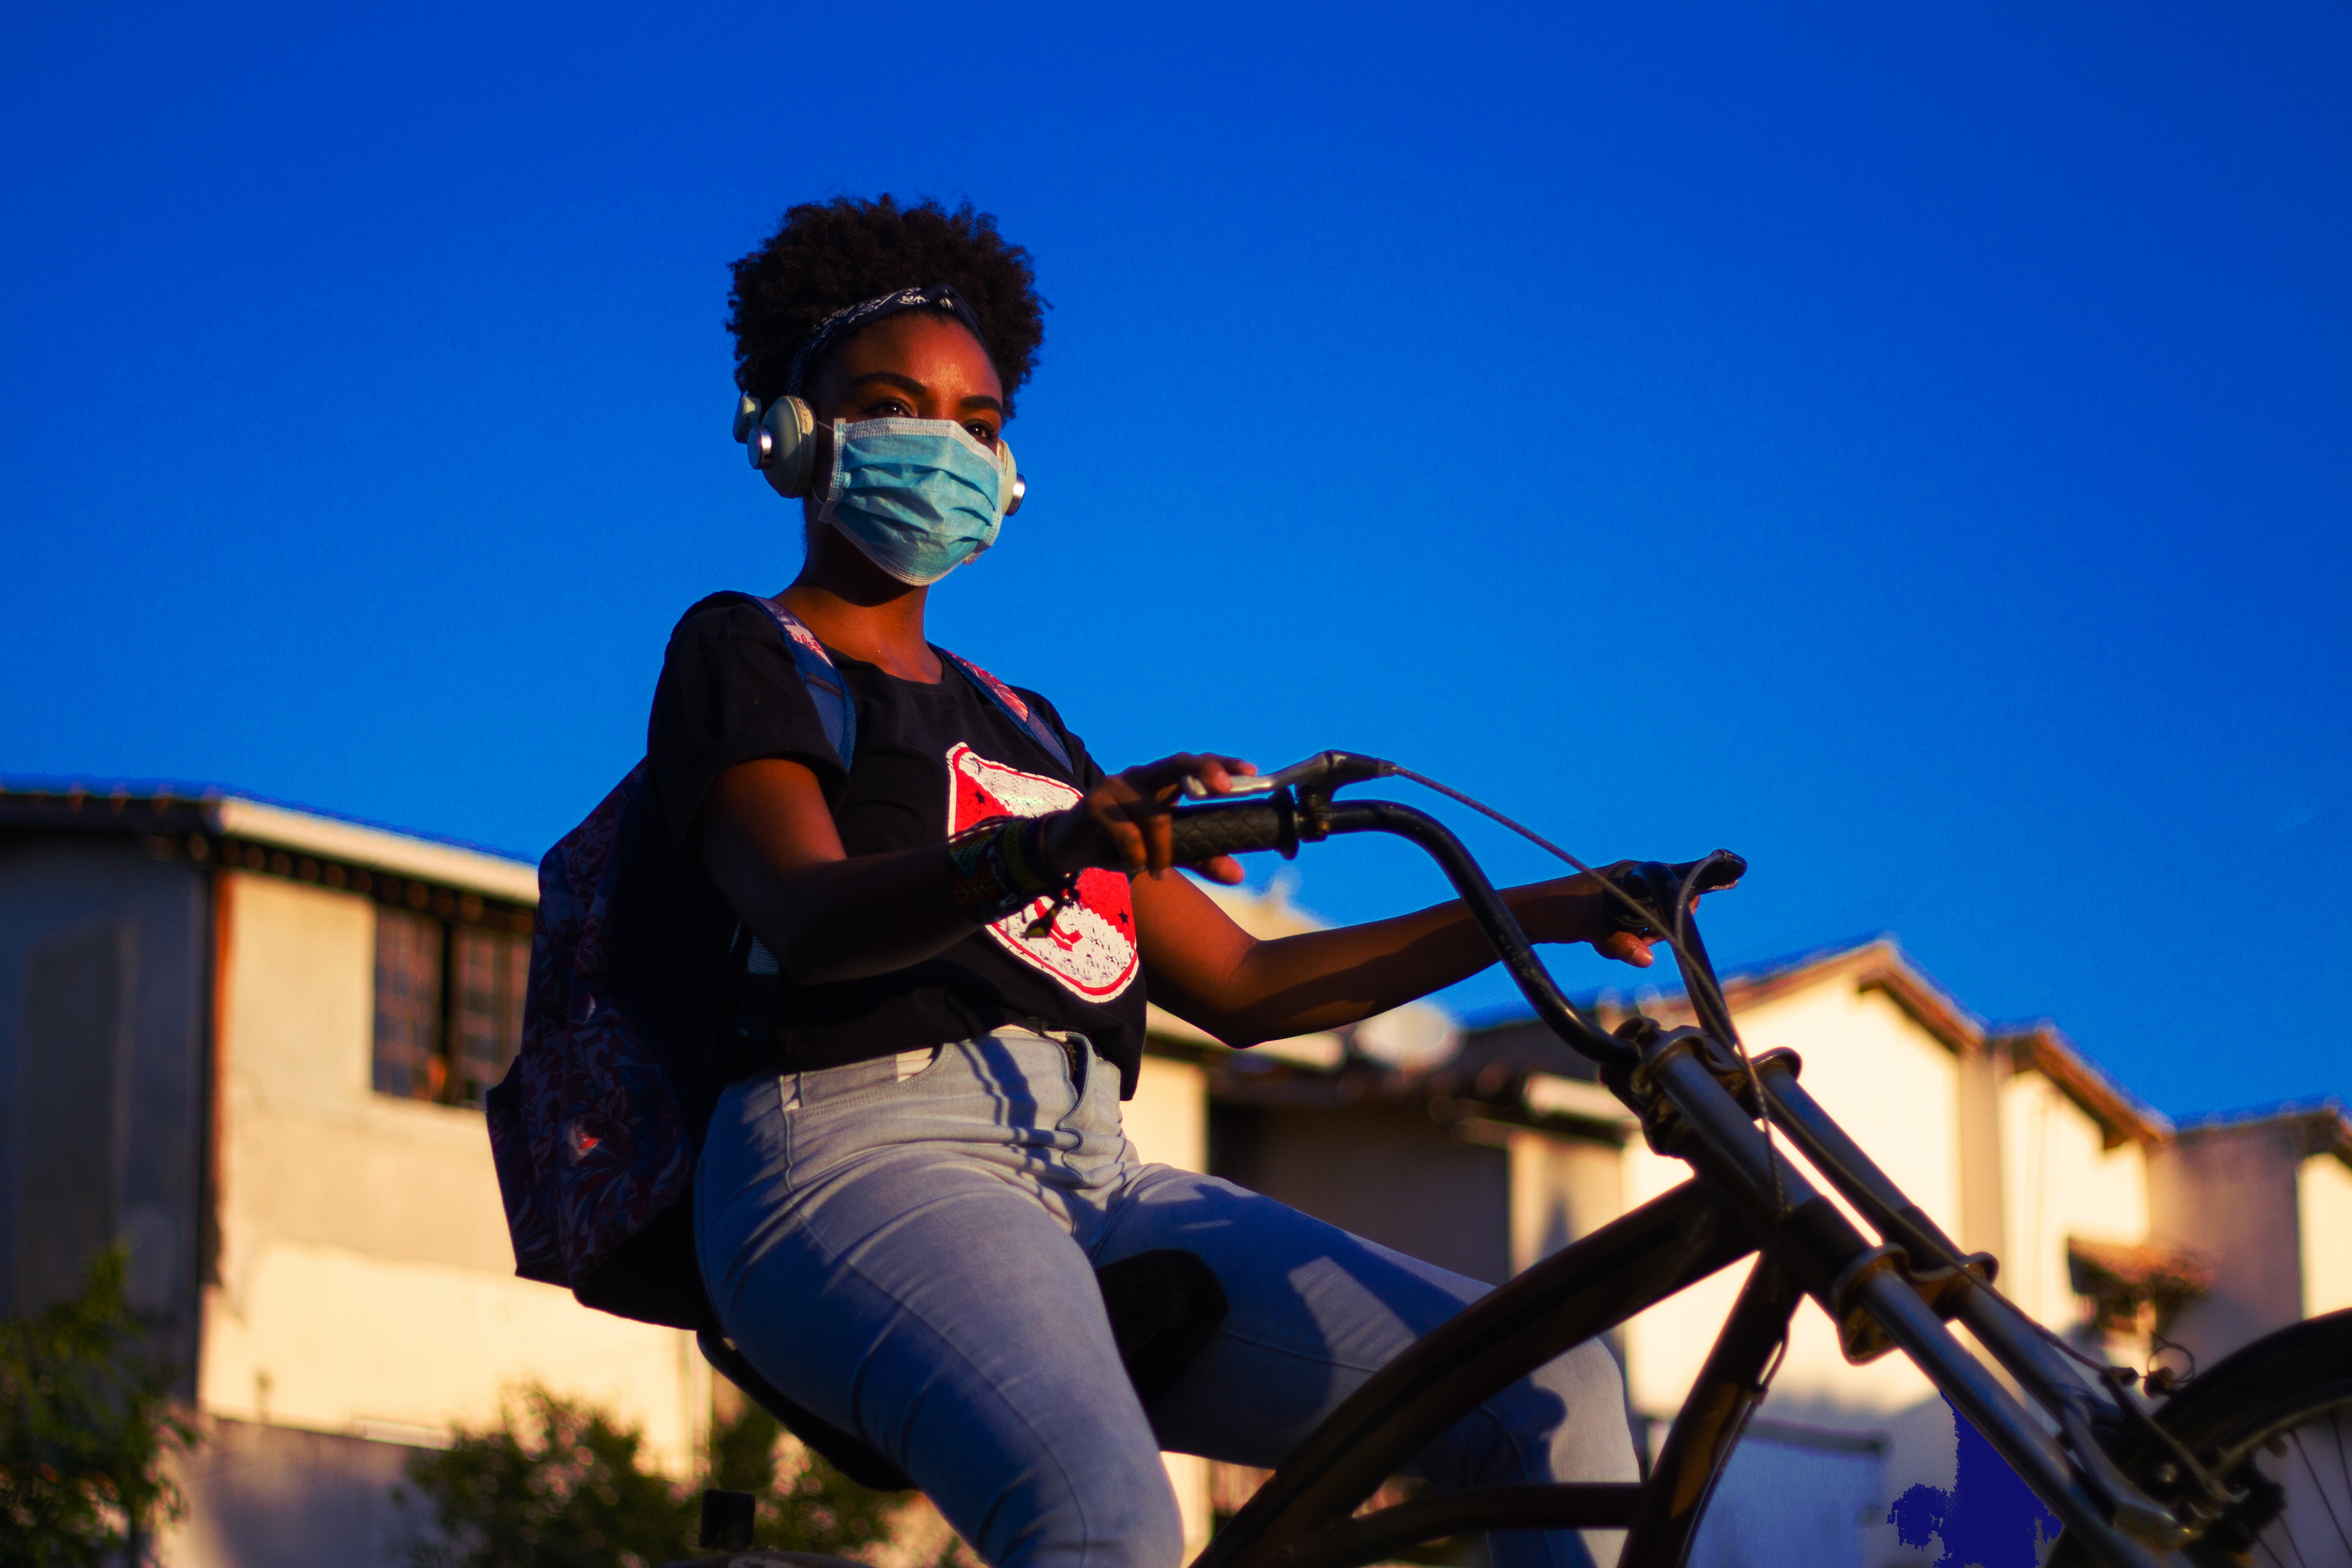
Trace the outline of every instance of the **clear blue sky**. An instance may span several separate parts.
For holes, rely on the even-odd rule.
[[[2351,1090],[2347,582],[2352,386],[2352,15],[2340,6],[1643,7],[813,8],[17,7],[0,52],[0,773],[195,778],[537,854],[634,761],[667,628],[704,591],[781,586],[797,565],[797,523],[730,444],[724,270],[792,202],[841,192],[971,198],[1033,251],[1052,310],[1044,363],[1010,432],[1034,490],[997,551],[936,595],[935,637],[1053,697],[1108,763],[1218,746],[1274,764],[1331,744],[1391,755],[1484,795],[1591,857],[1744,851],[1755,873],[1706,912],[1727,964],[1888,928],[1969,1005],[1996,1019],[2051,1016],[2135,1089],[2173,1113]],[[1304,903],[1353,920],[1437,897],[1437,877],[1405,851],[1350,843],[1302,862]],[[1540,875],[1538,858],[1475,830],[1502,873]],[[1507,999],[1492,976],[1454,995],[1473,1012]]]

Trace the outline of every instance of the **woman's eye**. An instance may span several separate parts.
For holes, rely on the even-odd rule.
[[[996,433],[992,427],[982,423],[976,422],[967,427],[975,437],[984,445],[993,447],[996,441]]]

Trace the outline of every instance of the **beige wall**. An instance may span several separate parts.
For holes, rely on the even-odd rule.
[[[1510,1133],[1507,1145],[1509,1190],[1509,1268],[1517,1274],[1618,1216],[1624,1209],[1625,1157],[1618,1142],[1526,1130]]]
[[[2303,1128],[2276,1121],[2186,1130],[2149,1160],[2148,1205],[2152,1237],[2200,1258],[2213,1272],[2213,1289],[2184,1308],[2169,1333],[2206,1365],[2266,1333],[2298,1321],[2303,1311],[2302,1237],[2297,1219],[2298,1172],[2305,1158]]]
[[[1960,1184],[1957,1058],[1880,990],[1859,990],[1849,975],[1834,974],[1739,1014],[1740,1033],[1752,1051],[1790,1047],[1803,1058],[1802,1083],[1811,1094],[1920,1206],[1948,1228],[1958,1229]],[[1933,1397],[1932,1386],[1905,1358],[1891,1355],[1860,1368],[1846,1365],[1827,1315],[1808,1302],[1797,1311],[1788,1354],[1775,1381],[1771,1409],[1830,1424],[1884,1417]],[[1654,1308],[1629,1323],[1626,1337],[1629,1380],[1634,1406],[1648,1415],[1667,1415],[1680,1406],[1749,1268],[1745,1262]],[[1657,1195],[1688,1176],[1687,1165],[1653,1153],[1638,1138],[1625,1151],[1625,1196],[1630,1205]]]
[[[1419,1103],[1361,1102],[1339,1107],[1264,1106],[1249,1110],[1256,1129],[1248,1160],[1231,1173],[1238,1183],[1371,1241],[1487,1284],[1500,1284],[1512,1272],[1510,1130],[1490,1122],[1435,1122]]]
[[[1206,1172],[1208,1094],[1205,1072],[1192,1064],[1147,1055],[1141,1061],[1136,1094],[1122,1106],[1122,1124],[1128,1139],[1141,1160],[1195,1172]],[[1208,1461],[1191,1455],[1163,1454],[1163,1459],[1182,1515],[1187,1559],[1205,1545],[1213,1529]]]
[[[2332,1153],[2305,1158],[2297,1175],[2297,1204],[2302,1260],[2303,1310],[2305,1318],[2352,1307],[2352,1169]]]
[[[393,1495],[411,1450],[393,1443],[203,1415],[198,1446],[178,1457],[173,1468],[191,1504],[186,1515],[161,1531],[155,1561],[171,1568],[407,1568],[397,1539],[416,1518],[395,1505]]]
[[[1735,1297],[1743,1267],[1689,1288],[1628,1321],[1622,1335],[1630,1401],[1636,1411],[1654,1416],[1669,1416],[1679,1408]],[[1654,1154],[1639,1138],[1629,1142],[1623,1153],[1622,1188],[1628,1210],[1658,1196],[1689,1178],[1690,1171],[1683,1163]]]
[[[1862,990],[1841,975],[1789,994],[1738,1015],[1739,1030],[1752,1052],[1788,1047],[1802,1057],[1804,1087],[1915,1203],[1954,1234],[1960,1228],[1959,1068],[1953,1050],[1925,1029],[1881,989]]]
[[[530,1379],[597,1399],[644,1427],[653,1455],[677,1474],[689,1468],[708,1417],[709,1377],[688,1335],[588,1311],[560,1289],[516,1279],[487,1139],[479,1112],[380,1097],[371,1091],[374,910],[363,898],[238,873],[226,878],[219,1050],[219,1272],[207,1292],[198,1399],[211,1415],[325,1431],[414,1437],[489,1418],[504,1386]]]
[[[2102,1127],[2046,1078],[2030,1068],[2009,1078],[2000,1093],[2005,1182],[2003,1226],[2007,1240],[1998,1283],[2006,1294],[2037,1320],[2061,1331],[2074,1327],[2085,1309],[2071,1287],[2067,1259],[2067,1238],[2137,1243],[2148,1234],[2146,1153],[2137,1142],[2105,1150]]]
[[[1135,1096],[1121,1107],[1124,1131],[1141,1160],[1195,1172],[1206,1171],[1208,1094],[1204,1071],[1192,1064],[1148,1055],[1142,1058]]]

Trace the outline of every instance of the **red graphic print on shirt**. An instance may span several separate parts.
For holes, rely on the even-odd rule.
[[[1079,875],[1076,898],[1060,910],[1048,934],[1030,938],[1024,931],[1050,901],[1044,898],[985,928],[999,945],[1088,1001],[1100,1002],[1121,994],[1132,982],[1139,966],[1130,889],[1125,875],[1091,868]],[[1077,805],[1082,792],[1062,781],[1025,772],[983,758],[961,742],[946,753],[950,784],[947,831],[950,835],[994,819],[1044,816]]]

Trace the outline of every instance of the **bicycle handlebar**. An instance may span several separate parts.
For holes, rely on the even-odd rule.
[[[1300,807],[1288,788],[1278,788],[1269,796],[1187,806],[1174,813],[1171,830],[1172,858],[1180,865],[1193,865],[1219,856],[1276,851],[1291,858],[1302,838],[1318,839],[1329,832],[1373,830],[1402,833],[1436,856],[1467,899],[1472,881],[1492,894],[1492,884],[1450,833],[1451,856],[1417,831],[1398,826],[1399,819],[1341,828],[1331,813],[1348,810],[1325,803],[1302,832]],[[1738,856],[1720,851],[1715,856],[1683,863],[1641,862],[1615,869],[1608,879],[1652,911],[1668,919],[1695,869],[1701,872],[1691,889],[1691,897],[1732,887],[1747,873],[1747,862]],[[1614,929],[1651,939],[1661,934],[1650,921],[1613,900],[1608,915]],[[1507,962],[1501,932],[1481,919]],[[1310,763],[1339,758],[1355,761],[1345,753],[1326,752]],[[1436,826],[1417,812],[1410,815]]]
[[[1298,842],[1295,812],[1286,795],[1267,799],[1255,799],[1189,807],[1174,813],[1172,819],[1173,860],[1180,865],[1192,865],[1218,857],[1279,849],[1288,858]]]
[[[1295,808],[1286,793],[1269,798],[1223,802],[1185,807],[1172,815],[1173,859],[1180,865],[1192,865],[1220,856],[1270,851],[1291,855],[1301,838]],[[1656,910],[1670,909],[1685,879],[1708,858],[1715,862],[1692,889],[1693,896],[1731,888],[1747,873],[1747,862],[1737,855],[1719,852],[1717,856],[1680,863],[1640,862],[1615,872],[1610,879]],[[1638,916],[1620,906],[1611,916],[1617,929],[1645,936],[1658,934]]]
[[[1635,1047],[1613,1037],[1566,998],[1502,898],[1462,842],[1440,822],[1413,808],[1388,801],[1336,802],[1312,797],[1302,804],[1286,788],[1267,798],[1199,805],[1177,811],[1171,823],[1174,859],[1188,865],[1221,855],[1276,850],[1290,858],[1301,841],[1355,832],[1383,832],[1410,839],[1436,859],[1531,1008],[1563,1041],[1597,1062],[1629,1068],[1639,1059]],[[1633,869],[1665,879],[1666,893],[1651,907],[1667,909],[1696,861],[1676,868],[1652,862]],[[1720,868],[1725,879],[1702,878],[1709,886],[1728,885],[1746,866],[1731,856]]]

